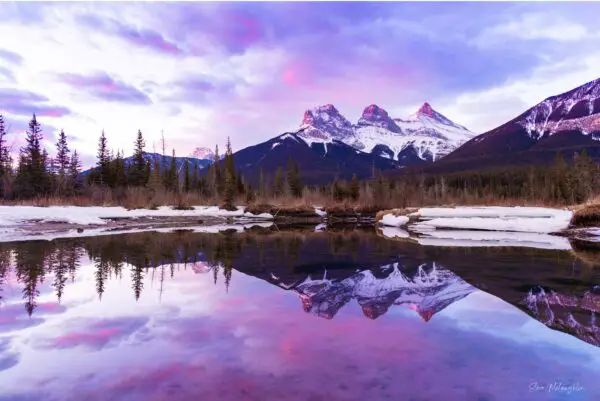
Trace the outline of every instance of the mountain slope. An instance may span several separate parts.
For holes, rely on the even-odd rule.
[[[240,170],[247,181],[255,185],[259,182],[261,168],[265,176],[269,176],[271,183],[278,167],[286,167],[288,159],[292,158],[298,165],[304,184],[315,185],[331,182],[334,178],[345,179],[351,179],[354,173],[359,178],[368,178],[372,176],[373,170],[380,171],[394,170],[400,166],[397,162],[361,152],[338,140],[333,138],[328,134],[324,134],[320,137],[314,137],[316,129],[307,127],[295,133],[286,133],[265,142],[246,148],[234,153],[234,158],[236,169]],[[314,130],[309,135],[305,130]]]
[[[568,156],[586,149],[591,156],[600,159],[600,78],[565,93],[550,97],[503,125],[472,139],[438,163],[436,167],[457,170],[484,165],[488,166],[518,163],[541,163],[553,160],[558,150]]]

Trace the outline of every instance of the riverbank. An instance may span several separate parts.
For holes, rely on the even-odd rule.
[[[85,236],[137,231],[188,229],[210,231],[229,229],[244,229],[255,224],[302,225],[315,225],[319,231],[334,224],[357,224],[379,226],[385,236],[396,238],[409,237],[418,238],[424,243],[472,245],[477,244],[515,246],[520,243],[559,249],[568,246],[558,238],[567,237],[585,241],[600,241],[600,219],[596,214],[600,209],[594,205],[580,206],[574,210],[538,207],[480,206],[433,207],[380,210],[371,207],[342,204],[328,207],[300,205],[277,206],[263,205],[238,206],[233,212],[214,206],[195,206],[182,210],[171,207],[128,210],[122,207],[78,206],[0,206],[0,241],[8,241],[57,238],[63,236]]]

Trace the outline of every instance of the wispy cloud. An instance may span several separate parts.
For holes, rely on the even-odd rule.
[[[20,64],[23,60],[22,56],[16,53],[4,49],[0,49],[0,60],[3,60],[13,64]]]
[[[26,91],[10,88],[0,88],[0,98],[4,102],[1,106],[5,112],[19,116],[25,116],[35,114],[39,116],[54,117],[63,117],[72,113],[67,107],[51,104],[48,97],[30,91]]]
[[[148,104],[153,103],[145,93],[131,85],[125,83],[114,79],[104,71],[89,75],[84,75],[67,73],[59,74],[58,77],[59,81],[69,85],[75,89],[83,91],[95,99],[133,104]]]
[[[136,46],[149,49],[156,52],[174,55],[180,55],[184,53],[182,49],[176,44],[168,40],[160,33],[151,29],[145,28],[139,28],[135,26],[126,24],[116,19],[108,18],[100,18],[92,14],[86,14],[79,17],[80,23],[89,28],[96,29],[100,31],[117,37]]]

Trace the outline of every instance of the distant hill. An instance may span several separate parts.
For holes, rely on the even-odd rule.
[[[181,174],[183,171],[186,160],[190,163],[190,169],[195,168],[201,169],[205,168],[214,161],[210,159],[200,159],[192,157],[175,157],[175,162],[177,167],[177,171]],[[150,165],[153,167],[156,161],[158,160],[161,170],[169,167],[173,158],[172,156],[164,156],[157,153],[145,152],[144,157],[146,161],[150,161]],[[130,156],[124,159],[125,165],[127,167],[133,163],[133,156]],[[93,169],[89,169],[82,172],[82,175],[87,175]]]

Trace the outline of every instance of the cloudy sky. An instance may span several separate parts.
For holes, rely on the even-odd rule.
[[[484,132],[508,120],[550,95],[557,94],[600,77],[600,28],[597,23],[600,4],[588,3],[491,3],[403,3],[116,3],[0,3],[0,110],[7,115],[11,128],[11,143],[18,149],[28,119],[34,111],[39,117],[50,146],[58,130],[64,129],[87,163],[93,162],[98,135],[104,129],[111,147],[131,152],[136,131],[142,129],[150,151],[164,129],[168,148],[175,148],[178,155],[187,155],[197,146],[223,145],[229,135],[235,151],[297,127],[305,109],[332,102],[349,119],[356,122],[365,106],[375,102],[397,118],[411,114],[426,100],[447,117],[477,132]]]

